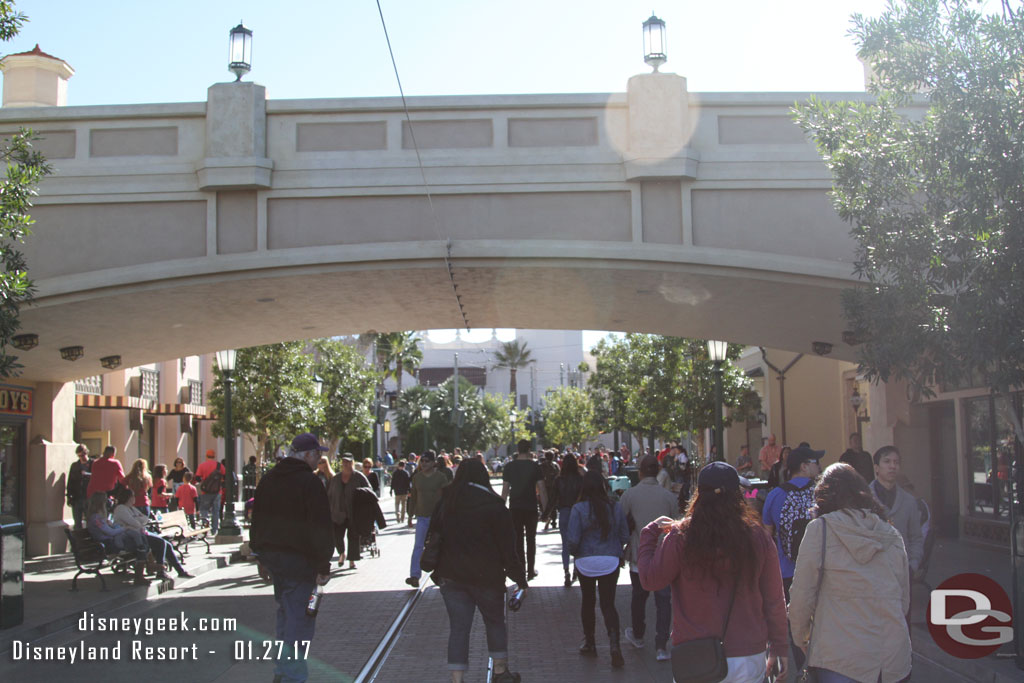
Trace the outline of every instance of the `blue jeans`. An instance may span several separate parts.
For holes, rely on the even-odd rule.
[[[469,643],[475,608],[479,609],[484,622],[489,654],[492,659],[508,660],[507,644],[508,638],[504,612],[504,591],[485,588],[446,579],[440,589],[449,618],[450,629],[447,654],[449,670],[464,671],[468,669],[469,655]]]
[[[562,545],[562,563],[565,572],[569,572],[570,556],[567,537],[571,507],[560,507],[558,510],[558,522]]]
[[[411,559],[410,577],[420,578],[422,574],[419,562],[422,554],[431,518],[417,515],[416,519],[415,538],[414,547]]]
[[[306,608],[311,594],[316,586],[316,572],[305,557],[294,553],[271,551],[259,552],[259,560],[272,576],[275,600],[278,606],[276,620],[276,639],[285,643],[275,668],[274,675],[280,675],[283,681],[300,683],[308,679],[308,668],[304,655],[306,650],[301,642],[297,651],[293,651],[291,644],[297,641],[312,641],[314,634],[316,619],[306,615]]]
[[[654,592],[656,611],[655,643],[656,649],[666,649],[670,633],[672,619],[671,608],[671,587],[667,586],[662,589]],[[638,573],[630,571],[630,577],[632,585],[631,608],[631,617],[633,633],[636,638],[642,639],[646,631],[645,617],[646,603],[649,593],[641,585]]]
[[[220,492],[208,494],[206,493],[200,494],[198,501],[198,509],[201,519],[205,520],[210,519],[211,528],[211,532],[214,536],[218,533],[220,521]]]

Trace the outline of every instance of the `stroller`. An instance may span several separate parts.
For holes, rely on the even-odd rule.
[[[365,553],[372,557],[380,557],[380,552],[376,540],[377,528],[384,528],[386,523],[376,495],[368,488],[357,488],[354,493],[354,505],[356,513],[356,526],[359,536],[360,547],[361,553]]]

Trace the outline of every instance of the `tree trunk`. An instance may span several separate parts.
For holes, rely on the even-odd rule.
[[[404,368],[399,360],[396,364],[396,373],[397,395],[400,399],[402,392],[403,376]],[[396,429],[396,459],[401,458],[404,452],[403,439],[403,434]]]
[[[512,396],[512,403],[514,409],[518,404],[517,389],[517,369],[513,367],[510,370],[510,393]]]

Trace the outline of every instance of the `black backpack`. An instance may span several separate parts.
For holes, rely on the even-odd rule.
[[[200,484],[200,490],[204,493],[208,494],[219,493],[222,487],[223,476],[221,472],[220,466],[217,466],[208,476],[204,478]]]

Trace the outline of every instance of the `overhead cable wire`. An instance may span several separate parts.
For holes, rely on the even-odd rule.
[[[432,193],[415,135],[414,127],[407,102],[382,9],[380,0],[376,0],[378,10],[400,94],[408,128],[421,176],[436,234],[438,240],[443,239],[439,219],[432,200]],[[457,288],[454,271],[451,261],[452,242],[449,237],[445,241],[446,249],[443,258],[459,311],[467,331],[471,329],[469,320]]]

